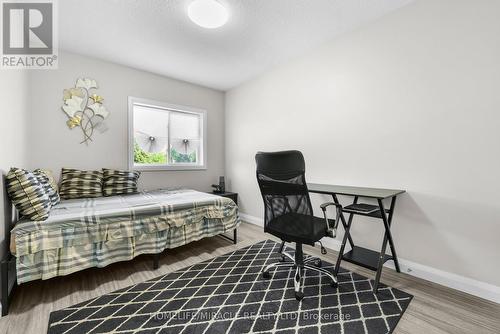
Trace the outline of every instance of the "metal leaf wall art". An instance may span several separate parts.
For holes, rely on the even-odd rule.
[[[67,124],[70,129],[76,128],[80,128],[83,134],[83,139],[81,143],[87,144],[92,141],[93,133],[97,130],[102,133],[108,129],[104,121],[110,114],[103,105],[103,98],[95,93],[98,87],[95,80],[87,78],[79,78],[74,88],[64,89],[63,94],[64,104],[61,109],[67,114],[68,118]]]

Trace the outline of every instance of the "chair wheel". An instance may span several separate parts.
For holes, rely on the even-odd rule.
[[[295,297],[297,301],[301,301],[304,297],[304,293],[302,292],[295,292]]]
[[[331,287],[336,288],[338,287],[338,282],[332,281],[330,284]]]
[[[315,261],[314,264],[316,267],[322,267],[322,263],[321,259],[319,259]]]
[[[271,277],[271,276],[270,272],[266,271],[267,272],[262,272],[262,274],[263,278],[268,279],[272,278]]]

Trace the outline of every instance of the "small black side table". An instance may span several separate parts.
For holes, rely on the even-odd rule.
[[[238,193],[231,192],[227,192],[219,193],[212,192],[212,194],[220,196],[225,197],[232,199],[235,203],[237,206],[238,204]]]
[[[238,193],[231,192],[227,192],[219,193],[211,192],[212,194],[224,197],[229,198],[234,201],[237,206],[238,204]],[[223,234],[219,235],[222,237],[233,242],[235,244],[237,244],[237,229],[236,227],[233,231],[233,238],[231,238]]]

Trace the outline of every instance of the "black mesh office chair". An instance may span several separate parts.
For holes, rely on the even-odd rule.
[[[265,218],[264,231],[282,239],[280,250],[282,261],[268,265],[263,271],[264,278],[270,278],[270,269],[283,266],[295,268],[294,286],[296,299],[300,301],[304,296],[302,290],[302,280],[305,270],[313,270],[326,275],[331,278],[333,287],[337,287],[337,281],[335,276],[325,269],[321,268],[321,259],[311,257],[304,259],[302,244],[313,245],[325,236],[335,237],[338,223],[342,208],[334,203],[325,203],[320,206],[323,211],[324,218],[319,218],[314,216],[305,179],[305,163],[302,153],[298,151],[283,151],[270,153],[260,152],[256,153],[257,179],[263,199],[265,208]],[[326,208],[331,205],[336,206],[337,216],[335,220],[327,219]],[[295,243],[295,257],[284,251],[285,242]],[[327,252],[322,246],[322,253]]]

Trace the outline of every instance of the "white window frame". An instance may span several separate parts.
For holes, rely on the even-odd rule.
[[[128,165],[130,170],[147,171],[178,170],[207,170],[207,114],[206,110],[201,109],[189,106],[185,106],[147,99],[128,96]],[[134,105],[137,105],[172,111],[196,114],[201,116],[201,121],[202,123],[200,127],[202,132],[201,136],[202,144],[201,164],[183,164],[147,165],[135,165],[134,160]]]

